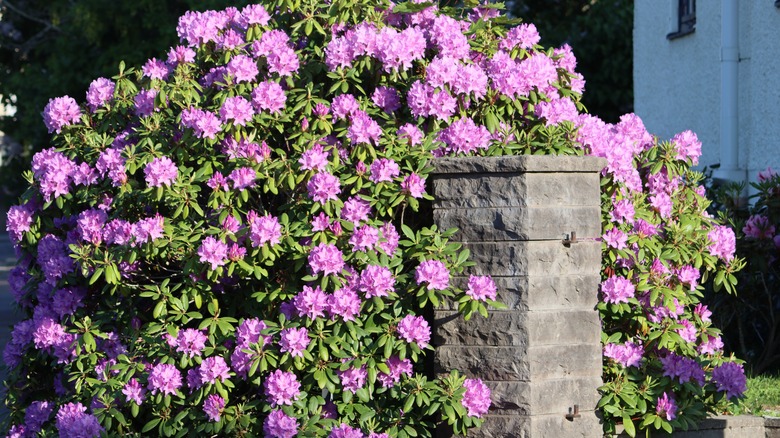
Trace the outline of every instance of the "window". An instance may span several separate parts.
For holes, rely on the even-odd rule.
[[[677,0],[677,30],[672,32],[667,35],[667,39],[675,39],[692,33],[695,31],[696,17],[696,5],[695,0]]]

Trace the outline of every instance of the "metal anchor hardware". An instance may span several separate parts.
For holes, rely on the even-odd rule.
[[[580,418],[581,414],[579,412],[579,408],[578,404],[574,404],[573,409],[569,407],[569,413],[565,415],[565,418],[571,421],[572,421],[576,418]]]
[[[569,246],[574,243],[578,243],[577,237],[575,231],[571,231],[570,234],[565,234],[565,236],[563,240],[562,241],[563,245],[568,247]]]

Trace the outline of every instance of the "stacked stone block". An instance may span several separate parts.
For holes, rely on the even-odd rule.
[[[441,373],[455,368],[469,376],[482,378],[491,388],[493,405],[482,428],[473,434],[480,437],[601,437],[603,432],[595,413],[601,377],[600,321],[596,310],[601,256],[600,171],[606,163],[603,159],[590,157],[514,156],[508,157],[437,158],[432,182],[435,200],[433,208],[434,221],[442,229],[456,227],[460,230],[453,238],[471,251],[471,259],[477,263],[455,281],[464,286],[469,274],[493,276],[498,288],[498,300],[506,304],[507,309],[490,311],[487,319],[477,315],[467,322],[457,315],[454,306],[434,311],[435,370]]]

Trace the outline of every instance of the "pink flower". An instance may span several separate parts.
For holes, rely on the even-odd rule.
[[[353,248],[352,252],[362,251],[366,252],[372,250],[379,240],[379,230],[368,225],[363,225],[356,229],[349,241]]]
[[[305,316],[313,320],[319,317],[324,317],[328,306],[328,302],[327,295],[317,286],[313,288],[309,286],[303,286],[303,291],[298,293],[293,299],[293,305],[295,306],[297,313],[301,316]]]
[[[115,83],[108,79],[100,77],[91,82],[86,95],[86,99],[91,111],[95,111],[99,108],[112,101],[115,89]]]
[[[254,115],[254,111],[252,105],[244,98],[240,96],[228,97],[223,104],[219,111],[220,117],[223,123],[227,123],[229,120],[233,120],[233,124],[239,126],[245,126],[247,122],[251,121]]]
[[[182,385],[182,377],[180,372],[174,365],[166,364],[157,364],[152,367],[148,379],[148,388],[152,394],[163,393],[161,394],[175,395],[177,391]]]
[[[360,298],[356,292],[350,289],[342,288],[335,291],[332,295],[328,297],[328,309],[331,314],[340,316],[345,321],[354,321],[356,316],[359,315],[362,302]]]
[[[370,167],[370,180],[376,183],[385,181],[390,182],[400,174],[400,169],[397,163],[393,159],[380,158],[373,162]]]
[[[242,167],[234,170],[229,174],[228,179],[233,182],[233,188],[237,190],[241,190],[253,187],[255,185],[255,181],[257,177],[257,173],[253,168],[249,167]]]
[[[298,423],[295,418],[287,415],[281,410],[273,410],[267,416],[263,424],[263,431],[265,435],[270,438],[292,438],[296,437],[298,430]]]
[[[134,401],[137,405],[141,405],[143,403],[145,390],[144,389],[135,378],[131,378],[123,388],[122,392],[126,397],[127,402]]]
[[[644,350],[641,344],[637,344],[631,341],[629,341],[624,344],[619,344],[609,343],[603,347],[603,355],[608,358],[612,359],[624,367],[638,367],[640,364],[644,354]]]
[[[491,392],[489,388],[479,379],[466,379],[463,385],[466,389],[466,390],[460,403],[467,409],[469,416],[477,417],[479,418],[486,414],[490,408],[491,402],[490,398]]]
[[[403,192],[414,198],[422,198],[425,193],[425,180],[415,173],[411,173],[411,174],[405,177],[401,184],[401,188]]]
[[[480,276],[470,275],[468,282],[468,287],[466,294],[476,300],[484,301],[489,300],[495,300],[497,291],[496,286],[493,280],[490,276]]]
[[[315,170],[320,172],[325,170],[329,162],[328,153],[324,152],[322,144],[316,144],[309,149],[303,152],[301,157],[298,162],[301,166],[301,170]]]
[[[708,234],[708,238],[711,243],[708,247],[709,252],[714,256],[716,256],[728,262],[733,259],[736,248],[736,239],[733,230],[727,226],[715,226]]]
[[[622,249],[627,247],[627,236],[624,232],[619,229],[615,227],[606,232],[603,236],[604,241],[606,242],[608,247],[612,247],[616,249]]]
[[[255,61],[255,60],[248,56],[244,55],[236,55],[227,63],[227,71],[234,79],[236,83],[243,82],[250,82],[254,80],[258,74],[259,70]]]
[[[311,178],[307,184],[307,188],[310,198],[316,202],[324,203],[330,200],[336,200],[341,191],[341,188],[339,178],[326,172],[320,172],[311,177]]]
[[[354,428],[345,423],[342,423],[338,426],[334,426],[327,438],[366,438],[362,432],[359,428]]]
[[[150,187],[159,187],[165,185],[170,186],[173,181],[178,177],[178,169],[174,162],[167,157],[160,157],[154,159],[148,164],[145,166],[144,171],[146,178],[147,185]]]
[[[250,237],[252,246],[259,247],[269,242],[271,246],[279,244],[282,235],[280,223],[276,217],[269,215],[265,215],[252,220],[250,224]]]
[[[612,276],[601,283],[601,290],[605,302],[617,304],[623,302],[628,304],[628,299],[634,297],[635,289],[634,285],[627,279],[621,276]]]
[[[224,382],[230,378],[229,370],[230,370],[225,361],[221,356],[214,356],[204,359],[198,370],[201,384],[207,384],[205,383],[214,384],[219,379]]]
[[[279,344],[281,345],[280,352],[289,352],[292,357],[303,357],[303,353],[309,345],[310,341],[307,330],[304,326],[303,328],[288,328],[281,331]]]
[[[300,393],[300,385],[295,374],[291,372],[287,372],[277,369],[267,377],[265,384],[265,393],[273,408],[280,405],[292,405],[293,401],[297,398]]]
[[[272,113],[279,113],[284,109],[286,101],[286,96],[283,89],[278,83],[271,81],[266,81],[257,85],[252,92],[252,103],[257,110],[258,111],[267,110]]]
[[[314,274],[323,273],[326,275],[333,274],[339,274],[343,269],[345,264],[343,259],[343,255],[339,249],[333,244],[328,244],[322,243],[312,249],[308,257],[308,262],[311,269]]]
[[[227,252],[228,248],[227,244],[213,237],[208,237],[203,240],[198,252],[201,262],[207,263],[211,263],[211,269],[214,270],[218,267],[227,263]]]
[[[752,215],[747,221],[742,231],[748,238],[759,239],[768,239],[773,238],[775,231],[775,227],[766,216],[760,215]]]
[[[351,367],[343,371],[338,371],[343,390],[355,393],[366,384],[367,370],[365,365],[359,368]]]
[[[419,316],[407,315],[398,323],[397,332],[400,338],[410,343],[414,342],[421,348],[426,348],[430,339],[431,332],[428,322],[423,317]]]
[[[59,134],[63,128],[73,124],[79,122],[81,115],[81,111],[75,99],[68,96],[58,97],[59,98],[50,99],[43,111],[44,122],[47,128],[49,133],[55,132]]]
[[[7,213],[7,224],[6,228],[13,239],[17,242],[21,240],[24,232],[30,231],[33,219],[33,213],[26,204],[19,206],[12,206]]]
[[[356,225],[360,222],[368,219],[369,215],[371,212],[371,207],[369,202],[357,196],[353,196],[346,201],[341,211],[341,218]]]
[[[395,278],[391,271],[387,267],[376,265],[368,265],[360,274],[358,285],[359,290],[365,293],[366,298],[377,297],[385,297],[394,291],[395,282]]]
[[[446,290],[449,286],[449,281],[450,273],[444,264],[444,263],[438,260],[428,260],[420,263],[415,272],[415,278],[418,285],[422,285],[424,282],[428,282],[427,289],[430,290]]]
[[[690,159],[693,165],[697,165],[700,157],[702,144],[698,139],[696,134],[689,130],[687,130],[674,136],[671,140],[677,152],[676,159],[681,160],[685,160]]]
[[[699,353],[703,355],[708,354],[714,355],[723,350],[724,345],[722,341],[720,336],[715,336],[715,337],[707,335],[707,339],[700,344],[698,348]]]
[[[176,350],[190,357],[200,356],[208,339],[206,335],[200,330],[189,328],[179,331],[179,332],[176,338]]]
[[[408,359],[401,359],[397,356],[392,356],[386,361],[386,365],[388,368],[389,374],[383,372],[377,376],[383,386],[389,388],[400,382],[400,378],[405,375],[411,375],[412,371],[412,362]]]

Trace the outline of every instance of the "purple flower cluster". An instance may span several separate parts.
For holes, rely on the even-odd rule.
[[[104,431],[97,419],[94,415],[87,413],[86,407],[79,403],[67,403],[59,408],[56,417],[56,427],[61,438],[85,438],[99,437]]]
[[[716,386],[717,390],[726,393],[727,398],[738,397],[742,395],[747,389],[746,377],[742,365],[732,362],[726,362],[712,369],[712,381]]]
[[[298,429],[298,423],[295,418],[287,415],[281,410],[273,410],[267,416],[263,424],[263,433],[270,438],[293,438],[297,435]]]
[[[629,341],[623,344],[608,343],[604,346],[603,351],[604,356],[611,359],[625,367],[639,367],[644,356],[644,349],[642,345]]]
[[[76,100],[68,96],[51,99],[43,110],[43,119],[49,133],[60,133],[64,127],[77,123],[81,117],[81,111]]]
[[[427,347],[430,340],[431,332],[428,322],[422,316],[407,315],[398,323],[397,330],[399,337],[409,343],[415,342],[421,349]]]
[[[269,375],[265,382],[265,393],[269,402],[274,407],[281,405],[291,405],[297,398],[300,393],[300,383],[294,373],[282,371],[277,369]]]
[[[463,385],[466,389],[466,390],[461,401],[462,405],[467,409],[469,416],[477,417],[480,418],[488,412],[491,404],[491,390],[479,379],[466,379]]]

